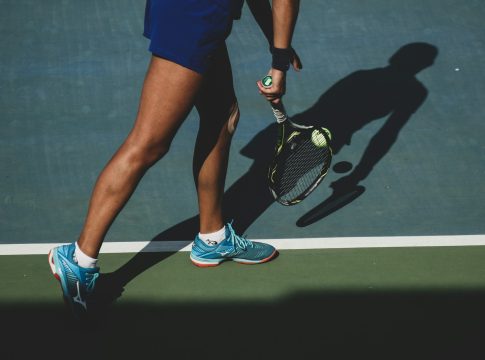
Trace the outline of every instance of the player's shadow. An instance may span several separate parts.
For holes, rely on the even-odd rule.
[[[353,134],[374,120],[387,117],[382,127],[371,139],[359,162],[350,174],[344,176],[332,183],[333,193],[331,197],[301,217],[297,222],[297,226],[306,226],[324,217],[350,203],[365,191],[365,187],[360,184],[389,150],[396,140],[401,129],[426,99],[428,91],[421,82],[416,79],[416,74],[433,64],[438,52],[436,47],[427,43],[410,43],[400,48],[389,60],[388,66],[374,69],[356,71],[337,82],[320,96],[317,102],[310,108],[291,117],[295,122],[307,125],[323,126],[331,130],[333,136],[332,147],[335,156],[346,145],[350,145]],[[227,189],[224,195],[224,212],[227,220],[233,219],[235,230],[242,234],[274,201],[268,189],[266,178],[269,164],[272,158],[277,125],[273,122],[260,132],[241,150],[241,154],[254,161],[246,173]],[[191,239],[198,230],[198,217],[194,216],[178,224],[155,237],[154,241]]]
[[[348,204],[366,189],[359,183],[367,177],[378,162],[389,150],[396,140],[400,130],[426,99],[427,89],[414,77],[418,72],[432,65],[438,52],[435,46],[425,43],[411,43],[400,48],[390,59],[388,67],[357,71],[339,81],[324,93],[312,107],[294,116],[293,120],[298,123],[327,127],[331,130],[333,137],[332,148],[336,156],[344,145],[350,145],[353,134],[372,121],[388,116],[383,126],[371,139],[360,161],[349,175],[342,177],[331,184],[335,194],[296,221],[298,226],[305,226],[321,219],[330,213]],[[277,125],[273,122],[260,132],[241,150],[241,155],[251,158],[253,162],[248,171],[229,187],[224,194],[223,204],[226,220],[234,220],[233,225],[237,232],[243,234],[246,230],[274,201],[268,188],[266,179],[268,167],[273,155]],[[182,241],[180,247],[187,245],[199,230],[199,217],[195,215],[177,224],[155,236],[144,251],[140,252],[113,273],[103,275],[99,280],[98,303],[103,304],[109,303],[121,295],[124,286],[141,273],[171,255],[173,253],[147,252],[154,244],[165,241]]]
[[[400,48],[389,60],[388,66],[369,70],[358,70],[340,80],[322,94],[316,103],[308,109],[291,117],[295,122],[307,125],[324,126],[331,130],[333,136],[332,147],[335,156],[346,145],[350,145],[353,134],[371,122],[388,116],[385,123],[371,139],[359,162],[350,174],[342,177],[331,184],[335,194],[329,200],[311,210],[297,221],[297,226],[305,226],[318,220],[344,206],[366,190],[359,183],[369,175],[374,167],[385,155],[396,140],[401,129],[426,99],[428,91],[420,81],[416,79],[416,74],[433,64],[438,52],[436,47],[427,43],[410,43]],[[266,181],[268,166],[272,158],[277,131],[275,121],[257,134],[240,152],[244,156],[250,158],[253,162],[247,172],[243,175],[226,190],[223,201],[226,220],[234,220],[233,226],[237,232],[242,233],[274,202]],[[193,216],[157,235],[152,241],[177,240],[192,239],[199,229],[199,216]]]
[[[387,118],[382,126],[371,138],[360,160],[351,173],[338,179],[330,185],[334,192],[329,198],[302,216],[297,222],[297,226],[306,226],[325,217],[350,203],[364,192],[365,188],[360,183],[369,176],[375,166],[385,155],[396,141],[400,131],[426,99],[428,91],[416,77],[419,72],[433,64],[439,50],[433,45],[426,43],[410,43],[400,48],[389,60],[389,64],[385,67],[367,70],[359,70],[343,78],[326,91],[311,108],[293,117],[295,122],[304,124],[319,119],[319,125],[329,128],[333,135],[332,149],[336,156],[345,145],[350,145],[353,134],[374,120]]]

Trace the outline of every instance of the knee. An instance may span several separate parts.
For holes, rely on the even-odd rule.
[[[150,142],[142,142],[128,141],[125,144],[127,157],[126,157],[131,166],[143,169],[147,169],[154,165],[157,162],[168,152],[170,147],[170,143]]]

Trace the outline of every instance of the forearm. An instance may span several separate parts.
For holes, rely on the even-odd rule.
[[[278,103],[285,92],[285,78],[286,73],[291,63],[296,70],[301,69],[301,62],[291,46],[292,37],[299,11],[299,0],[272,0],[272,17],[273,41],[269,41],[273,45],[271,50],[272,54],[272,60],[271,69],[268,74],[272,76],[272,85],[265,88],[260,80],[257,83],[261,94],[274,104]]]
[[[286,49],[290,47],[293,34],[299,10],[299,0],[272,0],[273,29],[273,44],[275,48]]]

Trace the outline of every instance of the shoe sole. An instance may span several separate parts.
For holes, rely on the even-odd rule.
[[[191,254],[190,259],[193,264],[199,267],[214,267],[220,265],[222,262],[227,261],[234,261],[240,264],[249,265],[254,265],[264,263],[269,261],[273,258],[274,258],[277,253],[277,252],[276,248],[271,255],[261,260],[252,261],[247,259],[243,259],[231,258],[224,259],[214,260],[211,262],[203,260],[195,259],[194,259]]]

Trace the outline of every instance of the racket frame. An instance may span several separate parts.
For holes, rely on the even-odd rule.
[[[278,158],[285,144],[285,140],[288,142],[291,138],[286,139],[285,130],[286,132],[285,122],[291,127],[302,132],[311,132],[316,129],[321,131],[329,145],[331,140],[326,131],[324,131],[311,125],[303,125],[293,122],[289,117],[281,100],[277,103],[270,102],[279,130],[278,139],[273,160],[269,168],[268,173],[269,188],[276,201],[283,205],[287,206],[296,205],[308,196],[323,180],[327,174],[330,167],[331,161],[333,156],[331,147],[327,145],[329,153],[329,157],[326,168],[320,174],[301,194],[290,200],[282,199],[275,191],[272,185],[272,179],[276,170],[275,168],[278,162]]]

